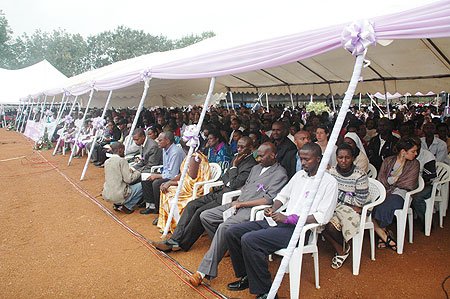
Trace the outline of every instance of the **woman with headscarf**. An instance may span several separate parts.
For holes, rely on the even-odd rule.
[[[369,164],[369,161],[367,156],[363,145],[358,135],[354,132],[348,132],[344,137],[344,143],[345,143],[352,147],[356,157],[354,161],[354,164],[367,173]]]

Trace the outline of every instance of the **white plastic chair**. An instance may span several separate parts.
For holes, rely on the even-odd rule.
[[[371,259],[375,261],[375,233],[371,215],[367,215],[369,210],[376,206],[380,204],[385,201],[386,195],[386,191],[383,185],[378,181],[372,178],[369,178],[369,193],[370,203],[363,206],[361,214],[361,220],[358,234],[352,238],[352,249],[353,271],[353,275],[358,275],[359,273],[360,263],[362,251],[362,246],[364,237],[364,233],[365,229],[369,229],[370,234],[371,252]]]
[[[321,224],[314,223],[312,224],[306,224],[301,232],[298,244],[293,253],[289,262],[288,273],[289,271],[290,291],[290,298],[299,298],[300,284],[301,273],[303,254],[312,254],[314,262],[315,280],[315,285],[318,290],[320,288],[319,281],[319,267],[317,238],[318,239],[317,229]],[[252,209],[250,221],[259,220],[263,220],[263,211],[265,207],[270,207],[270,205],[261,205],[253,208]],[[287,253],[287,248],[283,248],[274,253],[284,257]],[[308,230],[312,230],[306,245],[305,244],[306,233]],[[284,210],[283,206],[278,210]],[[272,260],[270,256],[268,260]]]
[[[423,178],[419,175],[419,186],[414,190],[407,192],[404,201],[404,205],[402,209],[395,210],[394,214],[397,218],[397,253],[402,255],[403,251],[406,228],[406,222],[408,217],[409,233],[409,243],[413,243],[413,215],[412,210],[410,207],[412,199],[412,195],[413,195],[423,190],[424,186],[424,182]]]
[[[239,197],[242,191],[240,190],[234,190],[236,191],[232,191],[224,193],[222,197],[222,205],[229,203],[231,203],[234,197]]]
[[[369,163],[368,168],[367,174],[368,178],[376,179],[377,177],[377,171],[375,167],[374,165],[373,167],[373,165]]]
[[[151,173],[155,173],[160,171],[163,166],[164,165],[154,165],[156,166],[152,166],[150,172]]]
[[[193,187],[193,194],[192,198],[193,200],[197,198],[197,194],[200,187],[204,186],[209,183],[212,183],[219,179],[221,175],[221,168],[219,164],[215,163],[210,163],[210,178],[209,180],[195,183]]]
[[[436,162],[436,172],[437,176],[434,180],[432,184],[433,187],[430,198],[425,199],[426,206],[425,217],[425,235],[430,236],[433,215],[435,203],[437,203],[439,207],[440,227],[443,228],[443,220],[446,203],[448,200],[448,184],[450,180],[450,166],[444,163]]]

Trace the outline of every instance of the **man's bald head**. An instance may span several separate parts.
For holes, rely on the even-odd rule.
[[[258,162],[259,162],[261,166],[266,167],[272,166],[276,161],[275,156],[276,158],[276,148],[274,144],[269,142],[268,142],[261,144],[258,149]]]
[[[300,130],[302,131],[298,131],[294,136],[294,143],[296,144],[298,151],[300,151],[304,144],[311,142],[311,136],[309,132],[308,131]]]

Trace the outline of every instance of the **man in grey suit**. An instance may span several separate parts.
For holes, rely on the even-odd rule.
[[[252,207],[265,204],[271,205],[274,198],[284,186],[287,183],[288,179],[285,169],[276,161],[276,147],[271,143],[267,142],[262,144],[258,149],[258,160],[259,164],[253,167],[238,199],[230,204],[223,205],[203,212],[200,216],[203,225],[206,231],[213,241],[210,248],[204,257],[196,273],[188,277],[188,280],[192,285],[197,286],[202,282],[203,278],[212,279],[217,277],[218,265],[225,254],[227,250],[224,235],[227,228],[231,225],[245,222],[250,220],[250,213]],[[223,221],[223,213],[231,207],[237,208],[232,216]]]
[[[158,145],[155,140],[151,139],[150,137],[146,135],[145,131],[141,128],[137,128],[133,133],[133,139],[136,145],[140,146],[140,151],[141,159],[138,163],[133,166],[134,169],[139,171],[142,173],[150,173],[151,167],[162,164],[162,149]]]

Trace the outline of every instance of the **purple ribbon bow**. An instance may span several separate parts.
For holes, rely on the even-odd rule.
[[[258,184],[258,187],[257,192],[261,190],[263,190],[265,193],[266,191],[264,188],[264,184]]]
[[[346,27],[344,29],[341,35],[341,43],[345,49],[351,52],[353,56],[361,55],[369,45],[376,45],[376,37],[373,26],[368,20],[360,20],[354,22]]]

